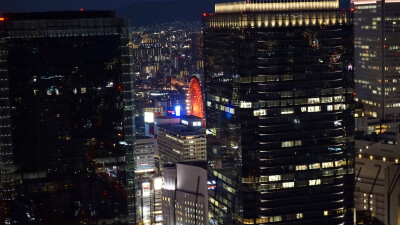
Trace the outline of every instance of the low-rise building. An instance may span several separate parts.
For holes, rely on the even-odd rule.
[[[371,211],[374,216],[386,224],[388,224],[388,199],[390,199],[390,225],[395,224],[400,224],[400,183],[398,180],[400,173],[396,174],[396,170],[400,167],[399,161],[400,157],[400,133],[390,133],[386,133],[361,136],[357,137],[355,144],[357,153],[355,161],[356,188],[355,189],[355,206],[357,211]]]

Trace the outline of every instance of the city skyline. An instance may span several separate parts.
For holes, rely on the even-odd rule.
[[[398,38],[400,30],[400,0],[381,1],[375,0],[253,0],[103,0],[39,1],[22,0],[4,2],[0,7],[0,224],[11,225],[239,225],[247,224],[308,225],[398,225],[400,216],[400,43]]]

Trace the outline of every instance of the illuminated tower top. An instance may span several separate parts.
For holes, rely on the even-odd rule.
[[[255,1],[247,0],[245,1],[233,2],[223,3],[219,3],[215,4],[215,13],[229,13],[252,12],[257,12],[280,11],[301,11],[320,10],[324,10],[339,9],[339,1],[337,0],[287,0],[259,1]]]

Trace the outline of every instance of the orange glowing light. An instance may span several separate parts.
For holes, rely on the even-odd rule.
[[[0,17],[0,21],[4,21],[6,19],[4,17]]]
[[[189,87],[189,93],[188,97],[189,103],[188,102],[189,110],[189,114],[192,115],[202,118],[204,118],[204,109],[203,102],[202,93],[199,81],[196,77],[193,77],[190,82]]]
[[[354,10],[354,8],[349,9],[353,12]]]
[[[207,14],[205,13],[203,13],[203,17],[207,16]]]

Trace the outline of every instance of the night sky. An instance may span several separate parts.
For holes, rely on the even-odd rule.
[[[72,10],[79,10],[82,8],[86,10],[108,10],[112,9],[117,11],[117,15],[121,17],[131,17],[134,25],[145,25],[176,20],[187,20],[191,21],[196,20],[200,20],[202,12],[213,12],[215,2],[234,1],[236,0],[0,0],[0,12],[34,12]],[[340,0],[341,2],[342,8],[347,8],[349,0]]]

